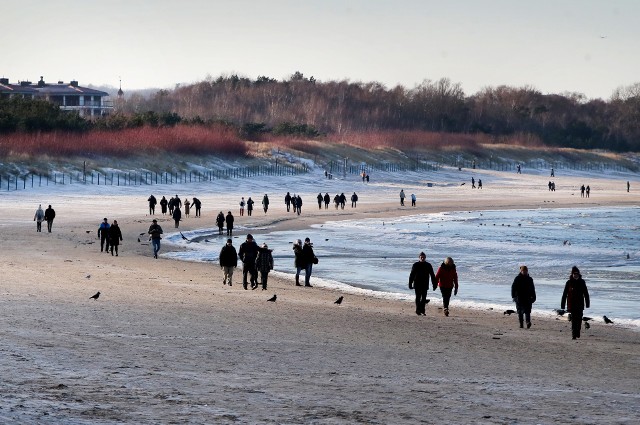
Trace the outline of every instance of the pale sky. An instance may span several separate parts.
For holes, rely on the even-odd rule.
[[[346,80],[353,82],[379,82],[389,88],[399,84],[411,89],[426,79],[437,80],[444,77],[461,84],[468,96],[487,86],[507,85],[519,87],[529,84],[543,93],[578,92],[590,98],[608,99],[615,88],[640,82],[640,0],[263,0],[101,0],[0,0],[0,76],[8,77],[12,83],[21,80],[37,81],[41,75],[49,82],[76,80],[82,85],[117,85],[121,76],[124,91],[145,88],[173,88],[178,83],[191,83],[222,75],[236,74],[252,79],[262,75],[281,80],[298,71],[319,81]]]

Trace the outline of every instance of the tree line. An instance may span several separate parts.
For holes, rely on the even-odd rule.
[[[308,139],[330,135],[332,140],[343,138],[347,140],[357,134],[390,131],[416,131],[480,135],[497,140],[527,140],[532,143],[550,146],[588,149],[599,148],[617,151],[640,151],[640,83],[617,89],[609,100],[589,99],[579,93],[543,94],[532,87],[488,87],[472,95],[466,95],[460,85],[445,78],[436,81],[426,80],[410,90],[400,85],[389,89],[377,82],[319,81],[298,72],[282,81],[262,76],[254,80],[234,75],[207,79],[190,85],[179,85],[170,90],[160,90],[149,96],[134,94],[117,102],[117,113],[86,124],[74,118],[70,121],[81,130],[88,128],[117,129],[146,125],[155,126],[170,126],[178,124],[199,125],[222,123],[234,127],[243,139],[259,140],[266,135],[299,135]],[[0,131],[31,130],[40,123],[31,121],[7,127],[2,110],[6,108],[0,103]]]

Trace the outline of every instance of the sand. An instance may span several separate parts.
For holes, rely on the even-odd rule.
[[[103,214],[95,211],[114,210],[114,196],[80,203],[63,194],[48,198],[53,205],[73,205],[73,215],[58,213],[52,233],[37,233],[32,219],[36,205],[2,195],[1,215],[2,287],[0,299],[0,423],[134,423],[138,424],[205,423],[352,424],[481,423],[491,424],[546,423],[636,424],[640,422],[640,332],[596,323],[580,340],[572,341],[569,322],[534,317],[532,329],[519,329],[517,319],[498,312],[453,308],[448,318],[434,307],[428,307],[426,317],[415,316],[413,303],[346,294],[342,306],[333,303],[341,294],[331,289],[294,287],[291,280],[271,277],[268,291],[243,291],[240,270],[235,271],[233,287],[223,286],[221,270],[213,264],[180,262],[163,258],[153,260],[149,246],[137,242],[138,234],[147,231],[151,218],[145,216],[145,197],[124,194],[115,198],[124,237],[119,258],[100,252],[95,232]],[[521,185],[515,176],[513,187],[499,189],[485,186],[483,192],[450,188],[413,208],[399,208],[397,199],[361,200],[357,210],[339,215],[344,218],[389,217],[404,214],[450,210],[595,205],[638,205],[638,195],[626,194],[619,180],[592,179],[592,199],[583,201],[568,193],[550,205],[547,192]],[[287,214],[277,199],[267,215],[239,218],[238,222],[258,227],[269,222],[279,229],[302,229],[311,224],[339,218],[333,210],[317,212],[310,192],[302,217]],[[217,211],[205,208],[202,219],[188,218],[180,225],[184,230],[213,225]],[[169,219],[159,220],[166,232],[173,230]],[[279,295],[276,304],[265,301],[274,294]],[[88,298],[99,290],[101,295],[97,302]],[[222,201],[211,198],[204,205]]]

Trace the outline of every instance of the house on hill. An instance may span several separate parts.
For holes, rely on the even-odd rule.
[[[29,81],[22,81],[17,84],[11,84],[8,78],[0,78],[0,98],[8,98],[16,96],[32,99],[43,99],[55,104],[65,111],[77,111],[79,115],[88,118],[106,115],[110,114],[113,110],[113,102],[106,99],[110,95],[103,91],[93,89],[79,86],[78,81],[71,81],[67,84],[60,80],[56,83],[46,83],[42,76],[35,85]]]

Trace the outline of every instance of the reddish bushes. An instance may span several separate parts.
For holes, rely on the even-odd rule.
[[[0,156],[19,155],[37,155],[66,156],[92,154],[122,156],[141,153],[170,152],[189,154],[211,153],[233,155],[245,155],[247,146],[238,138],[236,131],[223,125],[205,126],[193,126],[179,125],[174,127],[163,127],[157,128],[145,127],[112,131],[95,130],[79,133],[53,132],[31,133],[15,133],[0,136]]]

